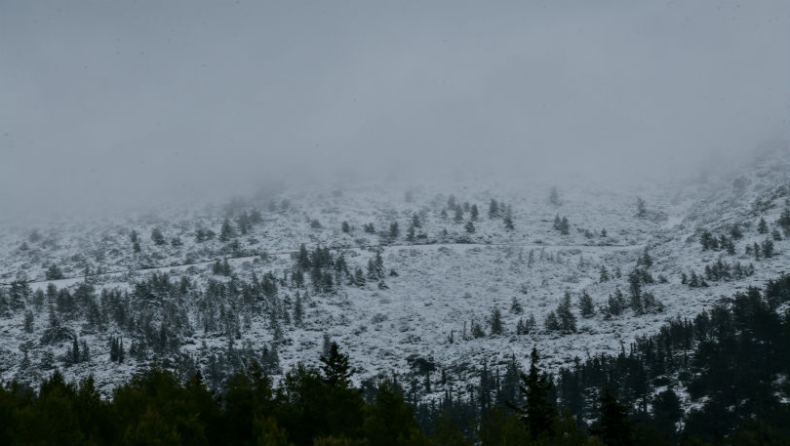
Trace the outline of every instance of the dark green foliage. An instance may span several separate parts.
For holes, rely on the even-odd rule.
[[[627,407],[619,403],[606,387],[599,401],[600,405],[599,410],[600,416],[595,426],[591,429],[591,433],[598,436],[608,446],[633,446],[636,444],[634,438],[632,421],[629,419]]]
[[[609,273],[605,266],[602,265],[600,269],[599,280],[600,283],[608,282],[610,279]]]
[[[347,234],[350,233],[351,229],[349,224],[347,221],[343,221],[341,225],[341,228],[342,232]]]
[[[523,312],[523,308],[521,304],[518,299],[514,296],[512,299],[510,309],[510,313],[515,314],[522,314]]]
[[[649,248],[645,247],[642,254],[637,261],[637,266],[641,266],[645,268],[645,269],[649,268],[653,265],[653,261],[651,255],[650,257],[648,249]]]
[[[563,235],[568,235],[570,227],[567,217],[560,218],[560,216],[556,214],[553,225],[554,230],[558,231]]]
[[[506,230],[509,231],[514,231],[515,228],[512,216],[509,212],[504,218],[503,221]]]
[[[454,209],[454,217],[453,219],[455,223],[461,223],[463,220],[463,208],[460,206],[456,206]]]
[[[539,355],[534,347],[530,355],[531,364],[528,374],[520,374],[521,384],[519,388],[526,400],[524,406],[513,406],[514,410],[524,419],[530,435],[533,440],[544,437],[553,436],[552,428],[557,416],[557,410],[550,400],[549,395],[552,385],[550,377],[538,369]]]
[[[368,406],[365,412],[364,430],[366,438],[371,446],[409,446],[419,444],[422,440],[413,411],[403,400],[401,393],[392,381],[386,380],[379,385],[375,398],[375,403]]]
[[[595,312],[594,304],[592,299],[589,295],[585,289],[579,299],[579,306],[582,317],[588,318],[594,316]]]
[[[151,232],[151,239],[155,245],[160,246],[166,245],[167,243],[165,237],[160,228],[156,227],[154,227]]]
[[[400,233],[398,222],[392,222],[389,227],[389,231],[388,235],[390,239],[396,239],[399,237]]]
[[[333,386],[348,387],[350,384],[350,378],[356,371],[349,365],[349,356],[339,352],[339,347],[337,343],[331,342],[328,354],[320,356],[320,360],[322,364],[320,368],[324,376],[324,380],[328,385]]]
[[[785,237],[790,237],[790,206],[785,206],[782,213],[780,217],[777,221],[777,223],[783,230]]]
[[[571,298],[570,293],[566,291],[563,298],[558,306],[556,310],[556,315],[559,321],[560,331],[567,333],[575,333],[577,329],[576,326],[576,318],[571,311]]]
[[[558,317],[555,311],[551,311],[547,316],[544,322],[544,328],[548,331],[561,331],[561,325]]]
[[[65,278],[65,277],[61,269],[56,264],[52,264],[46,269],[45,276],[46,280],[60,280]]]
[[[501,312],[498,307],[494,307],[491,311],[491,315],[490,315],[488,320],[490,331],[491,336],[496,336],[504,334],[504,329]]]
[[[774,251],[774,245],[772,240],[768,239],[764,240],[761,246],[762,250],[762,254],[764,258],[769,258],[773,257]]]
[[[477,221],[479,217],[479,212],[478,208],[476,204],[471,205],[470,214],[470,220],[473,221]]]
[[[475,226],[474,225],[470,219],[465,225],[465,231],[470,234],[475,232],[476,230]]]
[[[491,199],[489,203],[488,216],[490,219],[494,219],[499,217],[500,215],[500,208],[499,204],[495,199]]]
[[[731,227],[730,231],[730,235],[733,240],[739,240],[744,237],[741,229],[740,224],[736,223]]]
[[[767,234],[768,232],[768,227],[766,222],[764,218],[761,217],[757,227],[757,230],[759,234]]]
[[[219,239],[220,241],[225,242],[229,241],[232,238],[236,236],[236,232],[228,219],[225,219],[221,227]]]
[[[202,228],[198,228],[195,233],[195,238],[196,242],[201,243],[210,240],[214,238],[216,234],[212,231],[208,229]]]

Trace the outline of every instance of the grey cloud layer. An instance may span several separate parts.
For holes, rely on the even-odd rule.
[[[673,167],[716,151],[749,148],[764,138],[786,136],[790,103],[790,6],[786,1],[649,3],[638,7],[634,2],[569,2],[497,2],[255,2],[8,2],[0,3],[0,213],[24,213],[46,207],[115,207],[119,202],[138,204],[166,197],[193,197],[218,191],[234,192],[265,178],[324,172],[362,172],[392,168],[417,170],[439,165],[451,169],[500,168],[510,174],[559,171],[571,168],[616,172]]]

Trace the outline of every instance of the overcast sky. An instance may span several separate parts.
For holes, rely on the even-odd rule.
[[[786,1],[555,2],[371,1],[53,1],[1,0],[0,5],[0,213],[25,215],[43,208],[112,208],[114,203],[138,204],[176,197],[243,191],[258,182],[302,172],[310,178],[399,169],[424,172],[435,166],[458,171],[499,168],[511,175],[577,169],[608,175],[636,168],[653,172],[720,151],[745,150],[768,138],[787,137],[790,105],[790,3]]]

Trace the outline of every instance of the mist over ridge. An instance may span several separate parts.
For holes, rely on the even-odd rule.
[[[492,7],[469,2],[438,2],[429,6],[346,4],[263,5],[253,2],[169,2],[155,7],[151,5],[11,1],[0,6],[0,98],[0,216],[26,219],[65,214],[101,214],[182,202],[214,200],[253,193],[266,183],[334,185],[348,181],[375,182],[396,178],[455,179],[488,175],[508,183],[531,181],[559,182],[562,178],[621,179],[670,178],[693,174],[699,166],[750,151],[762,141],[787,137],[790,102],[790,6],[786,2],[637,5],[619,2],[564,5],[508,2]]]

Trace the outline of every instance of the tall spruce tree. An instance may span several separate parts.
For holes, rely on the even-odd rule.
[[[543,437],[549,437],[553,433],[552,428],[558,415],[557,410],[549,399],[549,395],[552,385],[550,378],[538,368],[539,354],[534,346],[530,355],[531,363],[528,375],[520,373],[521,383],[519,389],[526,398],[526,403],[522,406],[516,406],[512,407],[524,420],[529,430],[530,435],[534,441]]]

